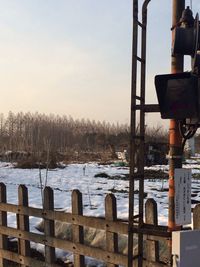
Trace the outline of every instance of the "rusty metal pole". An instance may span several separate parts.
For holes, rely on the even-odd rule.
[[[170,152],[169,155],[170,156],[169,161],[169,204],[168,223],[168,227],[169,231],[172,231],[177,229],[177,227],[175,223],[175,207],[174,200],[175,196],[174,179],[174,172],[175,168],[181,168],[182,166],[182,138],[180,134],[178,125],[178,121],[174,120],[170,120],[169,139]],[[172,26],[176,26],[179,21],[181,17],[183,11],[185,7],[185,0],[172,0]],[[171,57],[171,73],[178,73],[183,72],[184,66],[184,59],[182,55],[176,55]],[[174,36],[172,34],[172,42],[173,40]]]

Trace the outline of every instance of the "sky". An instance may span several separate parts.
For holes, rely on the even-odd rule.
[[[28,112],[51,113],[71,116],[76,119],[81,118],[110,122],[129,123],[130,119],[131,55],[132,29],[132,0],[49,0],[0,0],[0,101],[0,112],[6,114],[10,111],[17,112]],[[152,0],[149,5],[148,12],[147,59],[147,88],[146,103],[157,103],[153,81],[156,74],[170,72],[171,29],[171,0]],[[155,115],[147,114],[147,123],[162,124],[159,114]],[[193,0],[192,6],[194,14],[200,9],[199,0]],[[186,1],[186,5],[190,4],[190,0]]]

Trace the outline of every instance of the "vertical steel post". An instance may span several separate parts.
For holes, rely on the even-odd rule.
[[[141,59],[140,92],[140,103],[141,107],[140,114],[140,125],[139,132],[140,130],[140,135],[139,156],[140,154],[138,165],[138,171],[141,176],[140,175],[139,182],[139,227],[140,229],[143,225],[144,221],[144,176],[145,154],[145,109],[144,111],[145,104],[145,100],[146,78],[146,50],[147,20],[147,7],[149,3],[152,0],[145,0],[142,7],[142,22],[141,49]],[[139,232],[138,237],[138,255],[139,253],[138,262],[138,267],[143,266],[143,234]]]
[[[169,144],[170,148],[169,157],[169,196],[168,194],[169,200],[168,226],[169,231],[172,231],[176,229],[175,218],[175,206],[174,201],[175,197],[174,176],[174,172],[175,168],[181,168],[182,166],[182,138],[179,131],[178,122],[175,120],[170,120],[169,137]],[[185,0],[173,0],[172,5],[172,26],[176,26],[179,21],[181,17],[183,11],[185,7]],[[184,66],[184,57],[181,55],[176,55],[171,57],[171,73],[178,73],[183,72]],[[174,37],[172,33],[172,41]]]
[[[130,167],[129,188],[129,219],[128,217],[129,225],[128,246],[128,267],[132,267],[133,259],[133,231],[134,207],[134,189],[135,185],[134,184],[135,162],[135,148],[136,150],[134,137],[136,133],[136,114],[135,110],[136,102],[135,94],[136,96],[137,74],[137,58],[138,36],[138,0],[133,0],[133,27],[132,48],[132,63],[131,84],[131,108],[130,135]]]

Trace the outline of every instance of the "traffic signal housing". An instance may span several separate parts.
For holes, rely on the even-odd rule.
[[[182,120],[188,118],[192,119],[193,118],[200,118],[200,85],[199,78],[195,75],[189,72],[185,72],[183,73],[173,74],[157,75],[155,78],[155,85],[161,114],[161,118],[166,119],[173,119]]]
[[[188,6],[183,12],[182,18],[177,26],[173,28],[173,33],[172,52],[172,56],[175,55],[187,55],[191,56],[191,64],[192,72],[200,76],[200,43],[199,22],[199,16],[197,12],[195,19],[193,19],[192,12],[189,8]]]
[[[172,55],[177,55],[175,54],[182,55],[189,55],[193,57],[195,54],[199,49],[199,15],[197,14],[194,21],[192,26],[182,26],[175,27],[173,30],[173,34],[174,36],[172,44]]]

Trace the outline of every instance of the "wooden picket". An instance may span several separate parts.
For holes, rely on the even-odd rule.
[[[7,202],[6,191],[6,186],[2,183],[0,183],[0,201],[1,203],[5,203]],[[1,235],[0,236],[0,249],[3,250],[7,250],[8,248],[8,243],[7,236],[3,234]],[[0,225],[4,226],[5,228],[7,225],[7,212],[5,211],[1,211],[0,209]],[[2,257],[0,257],[0,266],[6,266],[6,260]]]
[[[117,219],[117,218],[116,199],[113,194],[109,194],[106,196],[105,203],[105,216],[106,220],[111,221],[116,221]],[[106,234],[106,240],[107,250],[111,252],[118,253],[118,237],[117,233],[113,233],[111,229],[107,229]],[[107,267],[118,267],[118,265],[116,264],[109,263],[109,260],[107,263]]]
[[[19,206],[23,206],[28,207],[28,192],[27,188],[23,185],[20,185],[18,189],[18,201]],[[28,257],[30,257],[30,241],[28,240],[24,240],[20,238],[18,240],[18,253],[23,256]],[[17,228],[23,231],[25,231],[29,232],[29,217],[26,215],[17,214]],[[24,267],[28,266],[23,264],[20,266]]]
[[[145,222],[153,225],[158,225],[157,206],[156,202],[152,199],[148,199],[145,204],[145,209],[146,211],[145,216]],[[150,240],[152,239],[148,236],[147,235],[146,248],[147,246],[146,252],[148,261],[152,261],[155,262],[159,261],[159,245],[158,241]]]
[[[72,194],[72,214],[75,215],[81,215],[83,214],[82,197],[81,193],[77,190],[74,190]],[[73,242],[83,244],[84,241],[83,226],[81,226],[73,224],[72,229]],[[74,265],[75,267],[84,266],[84,256],[76,252],[76,247],[73,248],[75,249],[74,256]]]

